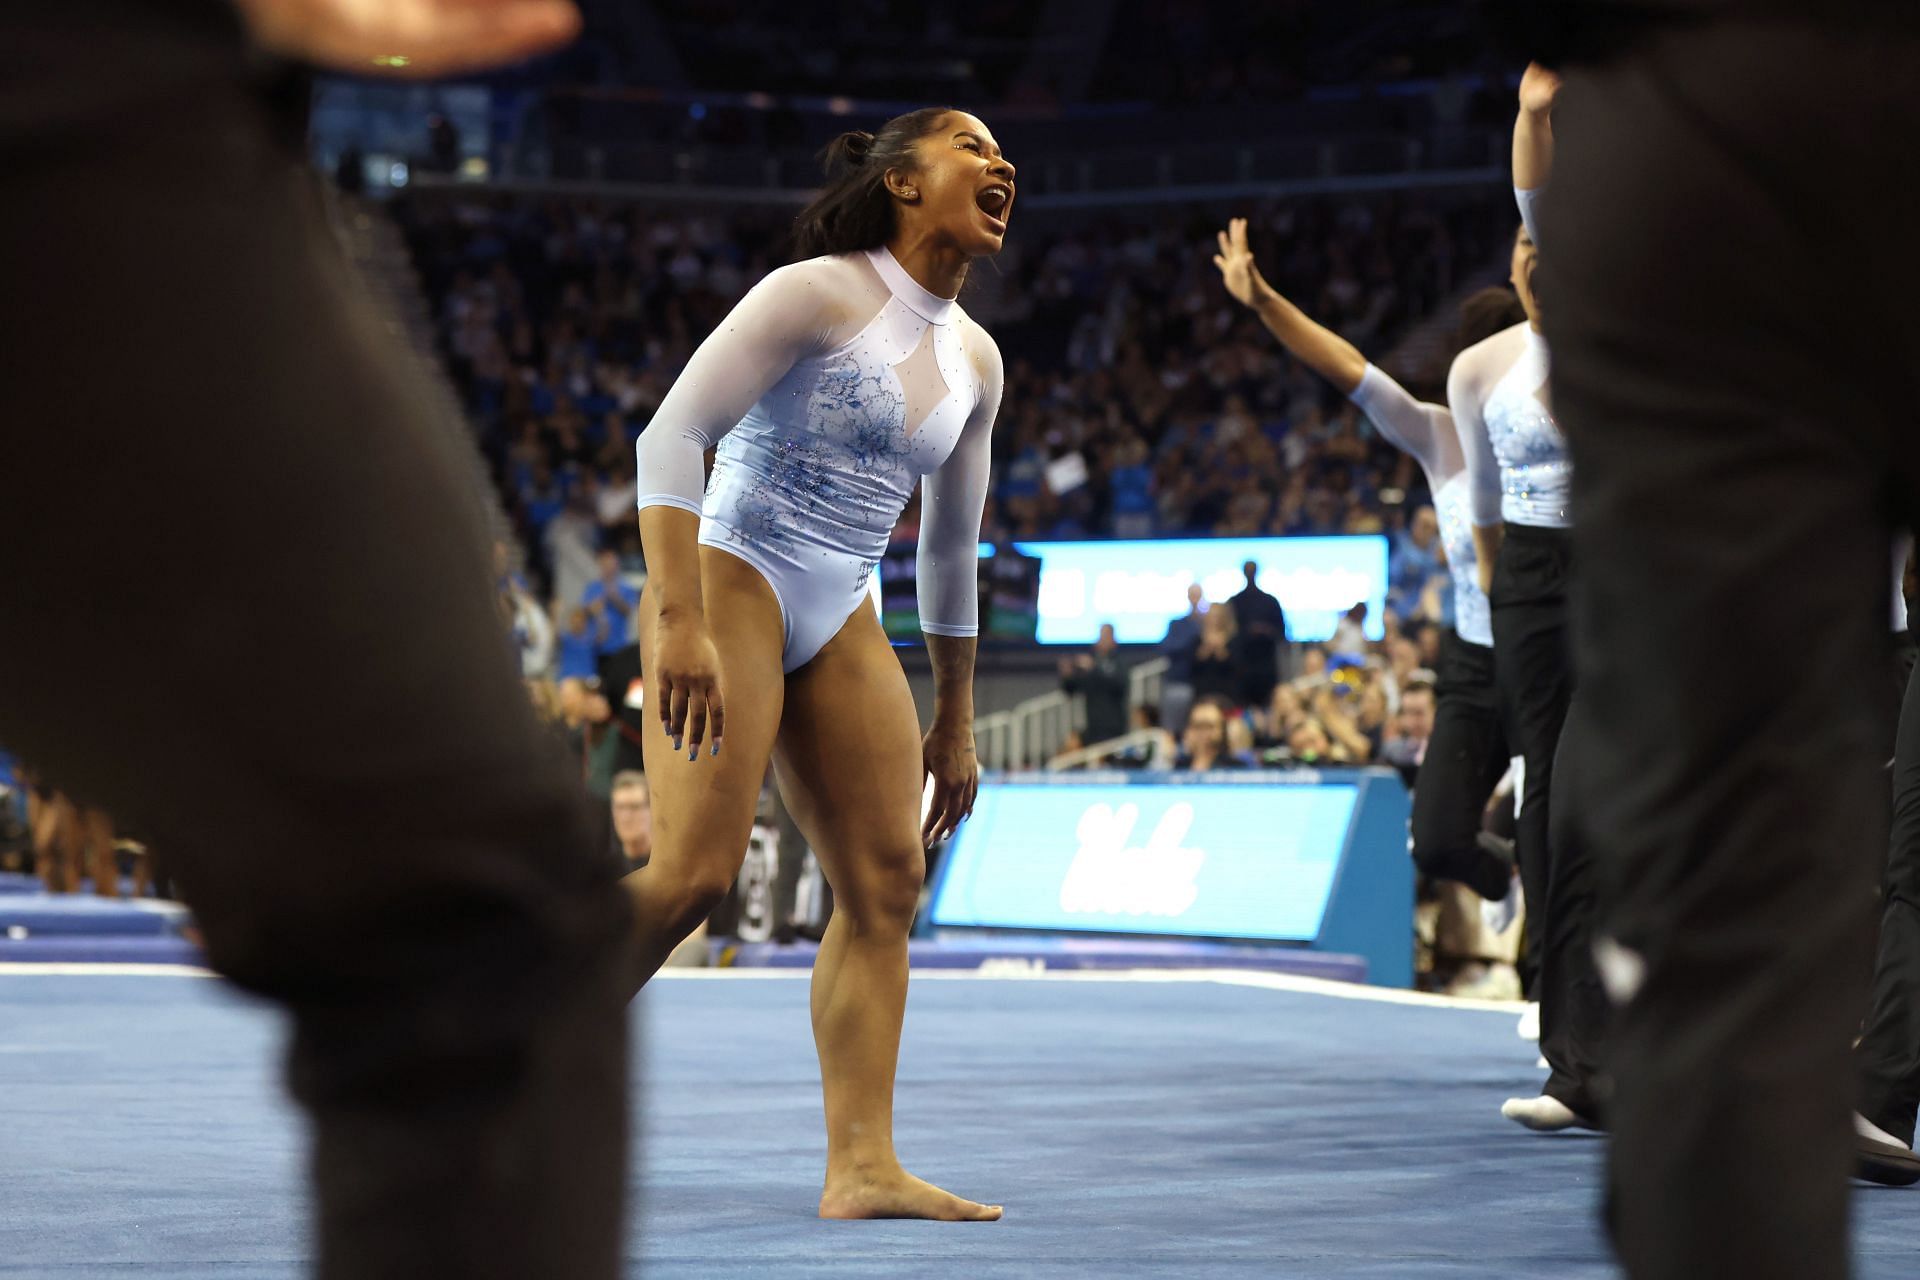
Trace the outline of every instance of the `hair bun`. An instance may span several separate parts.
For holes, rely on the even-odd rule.
[[[837,136],[829,145],[824,155],[826,172],[831,175],[858,168],[868,159],[875,142],[875,135],[866,131],[848,131]]]

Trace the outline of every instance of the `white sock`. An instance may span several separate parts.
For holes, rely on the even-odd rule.
[[[1876,1126],[1856,1111],[1853,1115],[1854,1126],[1857,1134],[1875,1141],[1907,1150],[1912,1150],[1911,1146]]]
[[[1539,1002],[1533,1001],[1526,1004],[1521,1013],[1516,1030],[1520,1038],[1537,1042],[1540,1038],[1540,1025]]]
[[[1583,1119],[1557,1099],[1544,1095],[1535,1097],[1507,1099],[1501,1110],[1503,1117],[1510,1119],[1535,1132],[1557,1132],[1583,1124]]]
[[[1523,897],[1517,873],[1510,882],[1507,895],[1499,900],[1482,900],[1479,905],[1484,929],[1493,934],[1502,936],[1511,928],[1518,917]]]

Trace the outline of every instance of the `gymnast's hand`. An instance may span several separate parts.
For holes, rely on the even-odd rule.
[[[1247,219],[1233,218],[1228,229],[1217,234],[1219,253],[1212,258],[1228,291],[1238,302],[1250,307],[1256,306],[1262,292],[1267,287],[1256,266],[1247,241]]]
[[[571,0],[235,0],[257,43],[275,54],[342,71],[429,78],[486,69],[522,61],[571,41],[579,31],[581,17]]]
[[[655,705],[660,709],[663,729],[676,751],[687,748],[690,762],[699,758],[701,745],[711,730],[711,755],[717,755],[722,744],[725,719],[717,653],[704,618],[675,618],[663,614],[655,624],[652,651]]]
[[[923,821],[922,843],[927,847],[950,836],[971,813],[978,793],[978,767],[972,725],[951,725],[936,721],[923,740],[923,767],[932,784],[932,796]]]
[[[1541,117],[1550,115],[1561,84],[1561,78],[1558,73],[1537,63],[1530,63],[1524,71],[1519,90],[1519,99],[1521,111],[1531,116]]]

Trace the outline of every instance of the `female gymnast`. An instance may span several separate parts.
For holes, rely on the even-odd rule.
[[[1575,684],[1568,637],[1567,587],[1571,570],[1570,512],[1571,458],[1550,406],[1548,353],[1540,332],[1540,308],[1532,287],[1537,256],[1531,234],[1524,226],[1515,243],[1512,272],[1529,320],[1461,352],[1449,373],[1449,399],[1465,456],[1481,579],[1491,599],[1498,687],[1514,748],[1525,763],[1515,842],[1529,919],[1528,948],[1539,1007],[1540,1047],[1551,1073],[1539,1096],[1508,1099],[1501,1114],[1528,1128],[1546,1132],[1603,1125],[1607,1086],[1601,1067],[1609,1018],[1608,1003],[1592,958],[1597,892],[1593,862],[1565,789],[1579,784],[1578,733],[1568,729]],[[1552,81],[1531,74],[1523,87],[1522,129],[1532,112],[1551,110]],[[1515,167],[1520,191],[1537,193],[1545,187],[1546,163]]]
[[[924,848],[966,817],[978,791],[972,720],[978,538],[989,475],[989,442],[1003,384],[995,343],[955,301],[972,261],[1002,248],[1016,175],[984,123],[959,111],[929,107],[891,120],[877,134],[845,133],[829,148],[827,188],[797,219],[796,258],[752,289],[693,356],[637,444],[640,526],[649,575],[640,609],[643,663],[661,720],[662,742],[648,754],[656,837],[651,864],[627,877],[638,920],[641,983],[709,912],[738,874],[770,756],[784,797],[834,890],[836,907],[814,966],[810,1009],[822,1074],[828,1147],[821,1217],[997,1220],[1002,1209],[962,1199],[907,1174],[892,1148],[892,1099],[908,976],[907,937],[924,877]],[[869,601],[869,579],[918,480],[923,488],[918,570],[921,619],[937,681],[935,720],[923,738],[907,681]],[[702,454],[716,449],[711,483],[703,483]],[[931,778],[932,802],[922,818],[923,785]]]
[[[1452,574],[1455,625],[1442,638],[1436,719],[1415,792],[1412,822],[1413,858],[1428,876],[1461,881],[1489,900],[1505,898],[1513,887],[1511,863],[1479,842],[1485,801],[1510,764],[1494,681],[1490,609],[1478,579],[1464,460],[1451,414],[1445,406],[1420,402],[1345,339],[1315,322],[1262,278],[1248,246],[1246,219],[1234,219],[1219,237],[1219,253],[1214,260],[1231,295],[1255,312],[1288,352],[1331,383],[1364,411],[1384,437],[1418,461],[1427,477]],[[1489,288],[1471,296],[1460,306],[1459,346],[1469,346],[1524,319],[1520,301],[1507,289]]]

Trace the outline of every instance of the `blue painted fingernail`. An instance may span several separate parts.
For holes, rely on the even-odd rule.
[[[719,754],[720,746],[719,742],[716,740],[711,746],[710,756],[716,756]]]
[[[677,751],[683,748],[683,735],[675,735],[674,740],[674,749]]]

